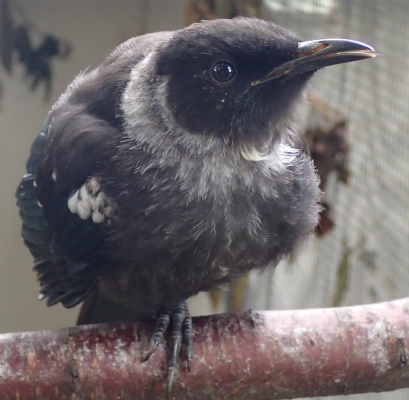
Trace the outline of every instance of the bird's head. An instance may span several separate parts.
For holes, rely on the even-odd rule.
[[[166,79],[165,101],[168,109],[179,126],[193,135],[209,135],[223,139],[225,143],[255,144],[266,139],[266,135],[272,135],[281,122],[288,119],[307,82],[316,71],[326,66],[368,58],[374,55],[373,48],[358,42],[338,39],[303,42],[287,30],[270,22],[255,19],[237,18],[232,20],[215,20],[192,25],[173,34],[171,39],[157,49],[156,74]]]

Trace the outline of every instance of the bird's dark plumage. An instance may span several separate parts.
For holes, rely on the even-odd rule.
[[[80,318],[81,323],[143,318],[176,313],[181,321],[188,315],[183,302],[198,292],[212,289],[255,268],[273,267],[307,237],[317,222],[319,192],[317,177],[294,120],[305,84],[319,67],[350,59],[330,59],[339,43],[301,42],[285,29],[261,20],[240,18],[196,24],[179,31],[150,34],[132,39],[120,46],[96,69],[78,76],[51,110],[43,131],[33,144],[25,175],[17,192],[25,242],[33,255],[42,293],[50,305],[60,302],[67,308],[87,299]],[[355,59],[368,57],[362,47],[362,56],[354,55]],[[183,325],[185,335],[190,328]]]

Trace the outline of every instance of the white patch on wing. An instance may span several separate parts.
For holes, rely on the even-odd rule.
[[[108,218],[112,208],[109,204],[109,200],[101,190],[98,181],[94,178],[89,178],[86,182],[80,189],[73,193],[71,197],[69,197],[67,205],[72,214],[77,214],[82,219],[92,218],[93,222],[98,224],[104,222],[106,218]]]
[[[78,205],[78,195],[79,191],[78,190],[69,198],[68,203],[68,207],[72,214],[73,213],[77,213]]]
[[[94,198],[93,198],[91,193],[89,193],[87,188],[85,184],[80,189],[77,198],[77,213],[81,219],[88,219],[91,215],[91,209]]]
[[[103,222],[105,218],[105,215],[98,211],[96,211],[92,213],[92,218],[93,222],[98,224]]]

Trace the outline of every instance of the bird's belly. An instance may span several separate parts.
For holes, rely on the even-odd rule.
[[[122,237],[122,248],[118,253],[118,263],[105,279],[105,285],[109,288],[108,292],[133,307],[142,305],[154,308],[162,304],[175,304],[199,292],[213,289],[230,281],[234,278],[242,275],[255,268],[263,268],[270,264],[275,264],[281,250],[274,231],[278,227],[277,215],[273,210],[268,217],[259,210],[259,206],[246,199],[234,198],[232,202],[210,207],[202,202],[188,207],[169,210],[165,207],[159,212],[144,215],[144,223],[134,227],[133,231]]]
[[[228,180],[226,171],[216,174],[215,168],[199,169],[196,181],[188,174],[189,179],[169,180],[169,176],[179,176],[182,172],[165,169],[153,169],[143,173],[147,189],[131,191],[129,185],[120,190],[122,195],[117,198],[120,214],[112,216],[106,236],[116,245],[112,252],[118,266],[110,270],[110,290],[130,304],[143,303],[154,305],[184,300],[200,291],[210,290],[256,268],[264,268],[269,265],[275,265],[282,256],[291,253],[297,244],[306,237],[312,228],[316,218],[315,211],[316,189],[308,191],[309,180],[297,178],[306,174],[297,174],[288,168],[286,179],[272,180],[273,173],[247,169],[238,169]],[[315,177],[312,163],[306,162],[300,165],[311,179]],[[113,184],[111,198],[119,189]],[[304,199],[301,207],[300,199]]]

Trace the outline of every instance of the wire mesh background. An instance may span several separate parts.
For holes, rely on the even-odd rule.
[[[409,0],[313,0],[309,1],[287,0],[264,0],[265,17],[290,29],[306,40],[333,37],[352,38],[372,45],[382,55],[372,60],[332,67],[320,74],[310,88],[315,94],[347,117],[350,148],[348,165],[350,176],[348,184],[342,184],[332,177],[326,188],[326,198],[332,202],[335,228],[323,238],[314,238],[300,253],[295,263],[282,262],[273,275],[272,271],[252,275],[246,301],[246,307],[258,309],[282,309],[361,304],[387,300],[407,296],[409,291],[409,203]],[[409,390],[386,394],[352,396],[349,398],[409,399]]]

